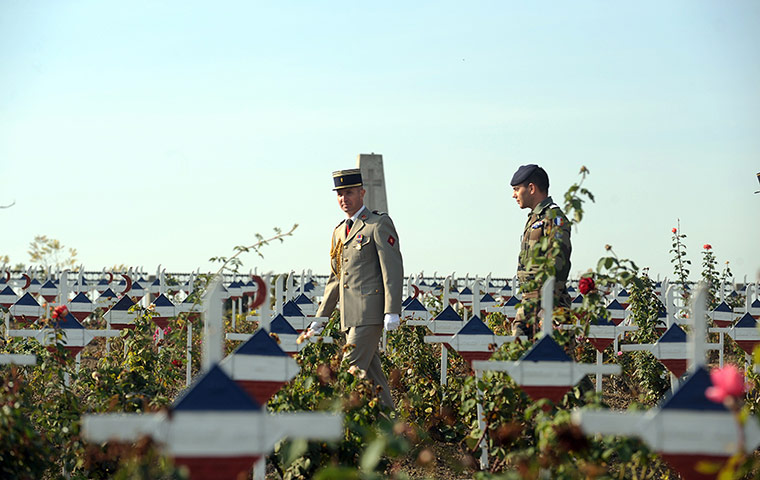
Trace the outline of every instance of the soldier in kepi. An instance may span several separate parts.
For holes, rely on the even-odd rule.
[[[512,334],[517,335],[527,335],[531,337],[535,332],[542,285],[531,284],[539,270],[539,265],[530,261],[534,255],[550,259],[555,269],[554,305],[569,308],[571,300],[567,291],[566,283],[570,269],[571,242],[570,237],[570,224],[564,214],[549,195],[549,179],[545,170],[534,164],[522,165],[512,177],[513,196],[516,200],[519,207],[530,211],[521,240],[521,247],[518,262],[517,276],[521,286],[522,299],[512,326]],[[552,253],[552,243],[559,246],[558,253]],[[542,248],[541,241],[544,237],[548,239],[547,245]],[[538,243],[538,251],[533,250]],[[526,291],[523,285],[529,286]]]
[[[364,191],[360,168],[333,172],[333,179],[339,205],[348,217],[333,230],[331,245],[331,272],[324,293],[323,299],[316,313],[316,317],[329,317],[339,302],[342,331],[347,331],[346,343],[355,346],[344,355],[350,365],[362,369],[379,390],[378,396],[382,404],[393,409],[394,405],[386,377],[382,369],[379,354],[379,343],[384,329],[392,330],[398,327],[401,308],[404,276],[398,236],[391,218],[387,214],[371,211],[364,206]],[[315,333],[320,334],[325,325],[315,322],[308,327]]]

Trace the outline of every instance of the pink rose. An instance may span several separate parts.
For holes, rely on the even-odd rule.
[[[710,250],[712,248],[710,244],[707,244],[703,245],[703,247],[705,250]]]
[[[677,228],[672,228],[672,232],[673,234],[677,233]]]
[[[744,374],[735,366],[731,364],[727,364],[722,368],[717,368],[712,370],[710,375],[713,386],[707,388],[704,395],[711,401],[718,403],[722,403],[729,397],[740,397],[745,391]]]

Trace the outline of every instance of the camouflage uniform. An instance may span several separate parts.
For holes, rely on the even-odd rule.
[[[554,299],[554,306],[570,307],[571,300],[566,288],[566,283],[570,269],[571,242],[570,237],[571,230],[569,221],[559,207],[553,201],[551,197],[547,197],[534,208],[529,215],[521,240],[521,250],[519,255],[517,275],[521,285],[533,279],[539,267],[535,266],[527,267],[531,249],[542,237],[553,235],[560,243],[560,254],[553,260],[556,272]],[[513,332],[520,334],[529,333],[527,325],[531,319],[535,320],[536,312],[525,312],[524,307],[519,307],[513,326]],[[522,299],[537,299],[539,302],[540,290],[522,292]]]

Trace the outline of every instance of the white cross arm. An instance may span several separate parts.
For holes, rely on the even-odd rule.
[[[154,441],[163,442],[167,439],[167,418],[165,413],[153,414],[87,414],[82,416],[82,431],[85,438],[90,441],[99,443],[109,441],[132,442],[144,436],[150,436]]]
[[[330,344],[334,343],[334,338],[327,336],[312,336],[310,337],[303,337],[305,341],[312,343],[316,343],[321,342],[326,344]],[[227,340],[234,341],[246,341],[251,338],[252,334],[246,333],[227,333],[225,336]]]
[[[342,414],[337,414],[318,412],[290,412],[283,414],[272,414],[268,415],[266,425],[267,431],[277,432],[278,441],[282,438],[287,437],[314,440],[336,440],[342,438],[344,433],[343,418]]]
[[[63,339],[63,345],[74,346],[87,346],[95,337],[116,337],[120,336],[120,331],[116,330],[98,330],[76,329],[70,329],[65,332]],[[56,343],[55,330],[48,328],[42,329],[29,329],[9,330],[8,335],[12,337],[28,337],[33,338],[41,344],[46,346]]]
[[[605,365],[586,364],[571,362],[544,361],[540,362],[524,361],[513,362],[505,361],[475,361],[472,368],[477,371],[506,371],[519,385],[529,386],[576,385],[586,374],[598,374],[614,375],[621,373],[621,367],[617,365],[603,364]]]
[[[220,368],[231,378],[235,380],[276,381],[289,381],[299,373],[300,369],[296,361],[288,355],[280,356],[236,355],[230,355],[223,360],[220,364]]]
[[[727,334],[731,331],[732,327],[713,327],[709,328],[709,333],[722,333]]]
[[[737,441],[739,437],[736,423],[730,412],[716,412],[677,410],[662,410],[649,421],[642,425],[641,438],[656,451],[676,453],[723,455],[732,455],[738,451]],[[760,442],[760,432],[757,421],[751,417],[745,425],[745,432],[748,449],[754,450]]]
[[[342,438],[343,432],[343,415],[311,412],[299,412],[274,415],[263,412],[234,412],[224,413],[216,412],[175,412],[171,424],[167,445],[171,454],[179,456],[219,454],[224,455],[267,454],[272,451],[275,445],[285,437],[327,440]]]
[[[442,337],[444,338],[448,338],[447,344],[448,342],[455,350],[470,351],[482,351],[483,347],[488,347],[490,343],[499,346],[509,342],[513,342],[519,337],[513,336],[481,335],[455,335],[451,337]],[[520,339],[525,339],[527,342],[527,337],[524,336]],[[428,336],[425,336],[426,343]],[[431,343],[435,342],[427,342]]]
[[[285,436],[296,438],[337,439],[343,435],[342,416],[331,414],[305,412],[271,415],[261,411],[249,412],[184,411],[173,413],[170,421],[165,414],[119,414],[85,415],[82,421],[84,437],[90,441],[101,442],[112,440],[131,442],[146,435],[165,445],[169,454],[176,456],[207,455],[215,456],[266,454]]]
[[[252,335],[253,334],[245,333],[228,333],[226,334],[226,338],[227,340],[236,341],[246,341],[250,339]]]
[[[23,365],[36,365],[36,355],[28,354],[0,354],[0,364]]]
[[[622,436],[641,436],[640,428],[648,414],[641,412],[615,412],[604,410],[577,409],[572,412],[571,416],[573,423],[579,426],[587,434],[617,435]]]
[[[427,311],[420,311],[414,310],[416,311],[402,311],[402,318],[407,319],[407,323],[408,325],[410,320],[421,321],[420,325],[421,324],[427,324],[427,322],[430,318],[430,313]]]
[[[651,351],[654,345],[655,344],[626,344],[624,345],[620,345],[619,347],[621,351]]]
[[[43,329],[8,329],[8,337],[22,337],[33,338],[43,345],[47,345],[55,343],[55,331],[52,329],[47,328]]]
[[[410,320],[406,320],[404,324],[410,326],[429,326],[430,322],[429,320],[425,320],[414,319]]]
[[[441,343],[450,343],[454,337],[454,335],[427,335],[423,337],[423,342],[432,344]]]

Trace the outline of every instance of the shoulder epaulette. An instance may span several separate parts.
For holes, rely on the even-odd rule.
[[[375,214],[380,215],[388,215],[387,212],[382,212],[375,210],[371,211]]]

